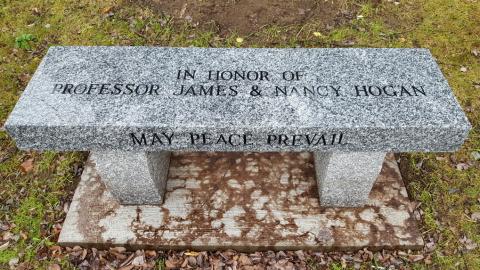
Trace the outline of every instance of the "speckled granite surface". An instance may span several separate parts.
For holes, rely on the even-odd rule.
[[[320,201],[321,206],[328,206],[332,207],[336,206],[351,207],[359,207],[364,205],[367,201],[373,185],[378,177],[383,165],[386,153],[378,152],[340,153],[322,153],[318,152],[314,154],[316,176]]]
[[[87,163],[80,183],[76,191],[60,235],[59,243],[63,245],[76,245],[102,247],[120,245],[132,248],[189,249],[214,250],[231,248],[246,251],[269,249],[351,250],[367,247],[372,250],[385,248],[400,249],[422,249],[423,241],[412,213],[413,207],[408,198],[398,167],[391,154],[387,155],[380,174],[365,206],[354,208],[320,208],[314,172],[313,157],[310,153],[197,153],[172,154],[165,203],[161,206],[121,206],[106,189],[92,164]]]
[[[436,63],[427,49],[255,49],[124,47],[51,47],[4,126],[22,149],[86,150],[144,150],[273,151],[452,151],[458,148],[466,137],[470,126]]]
[[[96,168],[99,175],[110,191],[121,204],[131,205],[148,204],[158,205],[163,203],[171,152],[161,151],[149,153],[142,152],[136,153],[120,151],[97,151],[90,154],[90,161]]]

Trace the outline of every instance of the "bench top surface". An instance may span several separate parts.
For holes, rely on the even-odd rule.
[[[157,149],[216,150],[249,150],[268,151],[272,150],[407,151],[453,151],[462,144],[468,132],[470,125],[430,52],[424,49],[245,49],[211,48],[117,47],[51,47],[44,58],[7,121],[6,128],[15,139],[19,148],[67,150],[117,149],[122,150]],[[174,133],[173,141],[168,142],[169,133]],[[324,135],[318,144],[311,142]]]

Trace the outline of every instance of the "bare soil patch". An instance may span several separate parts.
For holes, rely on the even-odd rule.
[[[177,22],[186,21],[201,27],[215,27],[217,31],[223,34],[228,33],[244,34],[256,31],[266,26],[271,25],[284,26],[296,24],[302,24],[309,21],[313,21],[328,29],[351,19],[358,8],[358,5],[350,4],[345,1],[303,0],[296,1],[288,0],[275,1],[259,0],[183,0],[176,1],[166,0],[143,0],[137,1],[131,0],[130,4],[139,4],[147,6],[164,15],[174,18]]]

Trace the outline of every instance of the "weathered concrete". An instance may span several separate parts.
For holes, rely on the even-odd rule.
[[[90,160],[94,163],[99,175],[114,196],[121,204],[130,205],[150,204],[157,205],[163,203],[170,160],[170,152],[165,151],[148,153],[144,152],[108,151],[98,151],[91,154]]]
[[[363,206],[367,201],[373,185],[379,175],[383,165],[386,153],[379,152],[355,153],[317,153],[314,154],[316,176],[321,206],[329,207],[354,207]]]
[[[391,154],[387,155],[380,174],[365,206],[357,208],[326,208],[319,205],[312,153],[206,153],[198,152],[172,155],[165,202],[162,206],[121,206],[105,188],[92,162],[88,162],[72,202],[59,239],[60,245],[83,245],[101,247],[120,245],[132,248],[189,249],[208,249],[213,250],[231,248],[247,251],[269,249],[351,250],[366,247],[376,250],[382,248],[419,249],[423,247],[423,241],[412,216],[412,205],[409,200],[396,163]]]

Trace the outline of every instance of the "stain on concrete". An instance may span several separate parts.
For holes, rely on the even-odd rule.
[[[382,171],[373,188],[366,206],[358,208],[326,208],[319,205],[312,155],[308,153],[197,153],[179,153],[172,155],[165,203],[161,206],[122,206],[105,190],[101,191],[99,186],[103,186],[91,163],[87,164],[85,172],[72,203],[72,209],[67,216],[66,224],[79,224],[83,229],[75,230],[75,235],[66,233],[60,236],[60,242],[93,245],[97,243],[116,245],[125,244],[132,248],[151,248],[180,249],[190,248],[206,250],[226,249],[231,248],[244,251],[276,249],[352,250],[367,247],[374,249],[387,248],[420,249],[424,244],[413,218],[408,197],[397,165],[392,154],[387,155]]]

